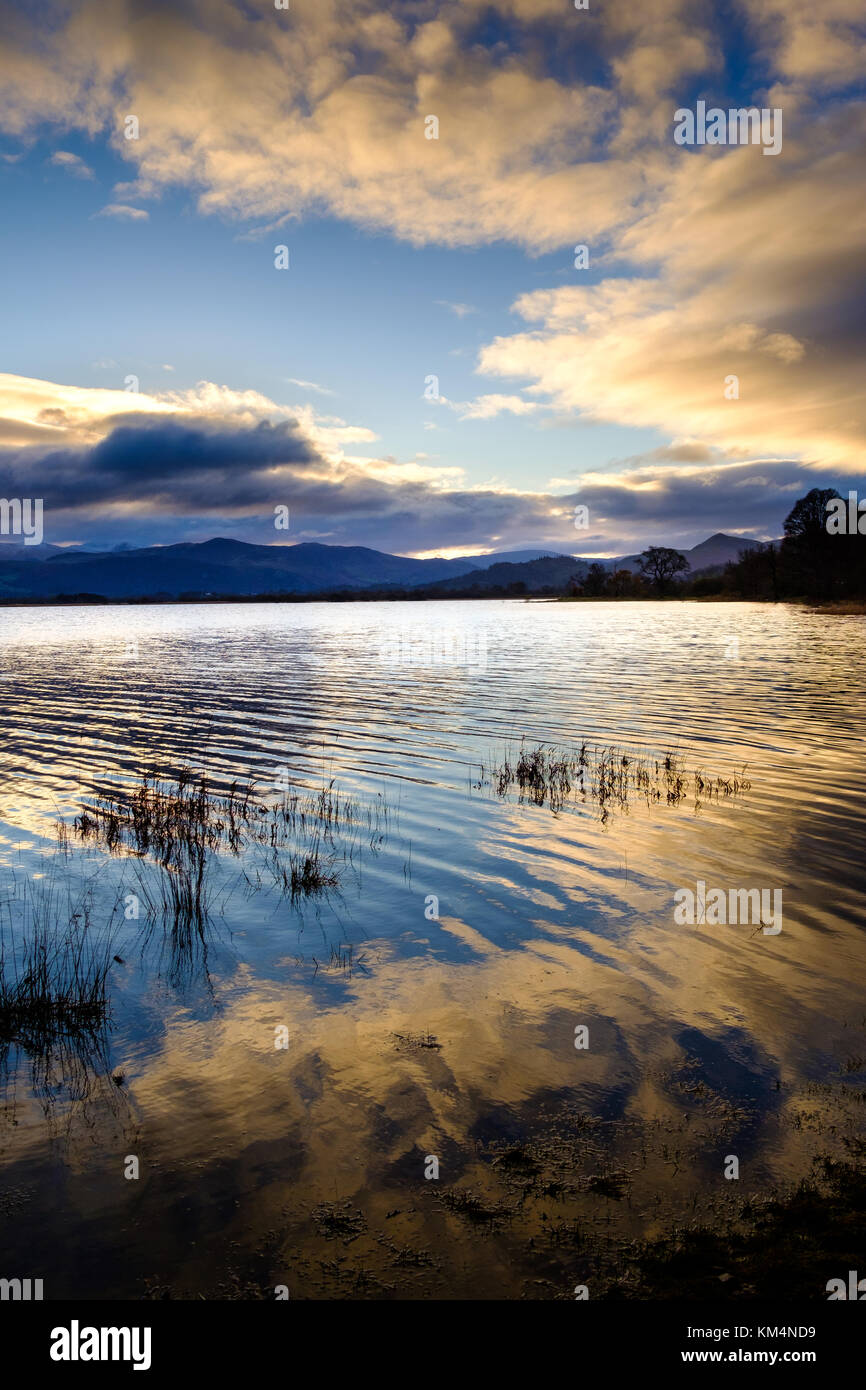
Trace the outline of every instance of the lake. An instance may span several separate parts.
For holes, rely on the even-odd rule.
[[[5,968],[12,972],[34,920],[81,923],[110,949],[106,1019],[88,1040],[60,1036],[52,1049],[19,1032],[2,1040],[2,1269],[44,1279],[46,1298],[268,1298],[279,1285],[293,1298],[572,1298],[578,1284],[595,1296],[647,1296],[645,1251],[689,1222],[716,1230],[861,1147],[866,1045],[864,926],[866,619],[781,604],[483,602],[182,605],[0,609],[0,679],[5,761],[0,808],[0,894]],[[148,767],[170,781],[184,768],[206,773],[215,796],[252,777],[263,828],[288,803],[300,808],[275,849],[263,833],[208,849],[206,906],[181,920],[159,904],[166,871],[155,852],[74,828],[82,807],[132,795]],[[676,921],[675,893],[713,889],[781,892],[781,932],[752,921]],[[568,787],[520,786],[513,769],[537,746],[570,752]],[[291,838],[322,855],[325,880],[289,889],[274,868],[287,865]],[[317,824],[312,797],[323,790],[339,801],[332,822]],[[595,783],[602,749],[619,782]],[[707,1259],[706,1287],[728,1272]],[[743,1296],[768,1293],[737,1274]]]

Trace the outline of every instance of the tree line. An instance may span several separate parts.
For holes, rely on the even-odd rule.
[[[680,552],[667,547],[650,547],[640,555],[638,572],[623,568],[612,571],[597,562],[569,582],[571,596],[629,598],[670,596],[697,597],[728,595],[732,597],[774,600],[790,598],[841,599],[866,596],[866,500],[862,513],[850,494],[847,502],[835,488],[813,489],[797,501],[785,520],[781,540],[760,546],[746,542],[738,560],[711,573],[688,576],[688,562]]]

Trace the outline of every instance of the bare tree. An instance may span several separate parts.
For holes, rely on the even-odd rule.
[[[679,551],[666,547],[651,546],[641,554],[639,561],[641,572],[653,585],[658,593],[663,593],[669,586],[675,577],[689,568],[688,561]]]

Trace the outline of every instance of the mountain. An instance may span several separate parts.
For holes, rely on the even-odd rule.
[[[305,596],[336,591],[423,589],[425,593],[563,592],[572,576],[581,575],[591,561],[585,558],[529,549],[482,556],[420,560],[365,548],[309,543],[290,545],[254,545],[224,537],[207,541],[93,553],[78,547],[0,545],[0,600],[35,600],[87,595],[101,596],[108,600],[182,596],[295,594]],[[744,548],[763,545],[718,532],[684,554],[692,574],[723,566]],[[638,568],[638,555],[601,561],[607,569]]]
[[[36,565],[17,557],[6,562],[0,552],[0,594],[7,597],[54,597],[88,593],[113,598],[132,598],[146,595],[219,594],[253,595],[277,592],[308,594],[334,589],[388,586],[412,587],[472,572],[475,568],[469,561],[436,559],[418,560],[359,547],[342,547],[311,543],[292,545],[260,546],[218,537],[209,541],[97,554],[65,549]]]
[[[573,576],[582,576],[587,567],[587,561],[565,556],[549,556],[525,562],[498,562],[474,573],[451,578],[435,583],[435,594],[445,596],[450,592],[479,596],[496,591],[507,591],[518,585],[521,593],[564,592]]]
[[[524,563],[546,558],[560,558],[573,559],[571,555],[552,550],[527,548],[511,551],[494,552],[484,555],[475,555],[457,558],[461,560],[471,561],[478,569],[487,569],[494,564],[503,563]]]
[[[63,548],[55,545],[44,542],[34,545],[29,545],[22,542],[0,541],[0,562],[17,560],[30,562],[47,560],[54,555],[63,553]]]
[[[719,532],[684,553],[689,561],[690,569],[693,573],[703,569],[719,567],[738,560],[741,552],[747,549],[764,549],[767,543],[741,537],[732,536]]]
[[[695,574],[703,570],[722,567],[728,563],[735,563],[739,558],[740,552],[746,549],[763,549],[769,542],[756,541],[750,538],[732,536],[725,533],[719,532],[690,549],[680,549],[679,552],[688,560],[690,573]],[[639,568],[640,554],[609,558],[601,562],[609,571],[623,568],[636,572]]]

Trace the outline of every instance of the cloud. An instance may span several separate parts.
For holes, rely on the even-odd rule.
[[[328,395],[334,395],[335,392],[314,382],[301,379],[291,378],[286,379],[289,383],[306,390],[311,390],[319,394]]]
[[[467,316],[479,312],[475,306],[469,304],[444,300],[435,300],[437,304],[450,310],[456,316],[461,319]]]
[[[463,487],[461,469],[441,466],[420,456],[407,461],[355,457],[352,446],[376,440],[371,430],[312,410],[279,405],[260,394],[201,381],[194,389],[150,394],[70,386],[0,374],[0,494],[43,497],[51,540],[80,540],[89,536],[158,541],[219,533],[259,535],[262,522],[279,502],[291,506],[294,538],[327,534],[331,540],[409,551],[450,544],[484,545],[495,532],[519,540],[526,530],[557,528],[563,503],[556,497]]]
[[[146,9],[140,25],[130,26],[124,0],[85,0],[71,8],[50,4],[51,25],[11,10],[0,65],[0,128],[21,137],[50,125],[107,135],[134,175],[118,196],[154,196],[178,184],[196,190],[201,210],[261,225],[240,235],[266,234],[292,217],[322,210],[412,242],[467,246],[505,239],[538,251],[614,236],[657,202],[679,157],[670,140],[671,111],[697,82],[725,87],[726,18],[696,0],[656,0],[642,6],[602,5],[589,16],[555,0],[441,0],[432,10],[401,0],[385,13],[376,0],[319,0],[297,16],[224,1],[203,15],[197,0]],[[858,0],[742,0],[742,23],[753,50],[750,76],[757,94],[774,84],[793,101],[809,80],[841,92],[858,74],[863,39]],[[124,140],[123,114],[137,114],[141,138]],[[425,119],[438,116],[439,139],[425,139]]]
[[[0,495],[43,497],[49,540],[113,539],[149,543],[225,534],[258,539],[278,503],[291,506],[294,540],[326,536],[332,543],[368,545],[402,553],[540,545],[567,552],[610,554],[641,550],[649,540],[690,546],[719,528],[747,536],[777,535],[790,506],[816,482],[857,485],[849,475],[819,475],[796,460],[733,460],[688,439],[578,479],[554,481],[569,490],[562,495],[505,488],[501,484],[467,487],[460,468],[440,466],[421,455],[409,460],[354,457],[350,446],[373,437],[365,427],[274,403],[260,394],[202,382],[192,390],[149,396],[0,376]],[[573,511],[578,502],[590,508],[590,535],[574,531]]]
[[[249,529],[256,530],[279,502],[291,506],[294,540],[312,532],[343,543],[364,543],[401,551],[430,548],[447,536],[452,544],[484,542],[491,530],[518,535],[526,525],[549,526],[559,504],[545,498],[447,487],[460,470],[442,471],[421,462],[330,460],[318,453],[297,422],[241,426],[208,424],[191,417],[131,418],[92,447],[42,451],[35,457],[33,449],[0,450],[0,487],[7,496],[38,495],[44,499],[47,534],[56,539],[104,533],[111,522],[123,527],[125,535],[163,540],[179,535],[224,532],[228,520],[232,534],[243,536]]]
[[[95,177],[94,171],[75,153],[64,151],[57,151],[49,158],[48,163],[54,166],[62,168],[80,179],[91,180]]]
[[[447,402],[458,413],[460,420],[477,419],[490,419],[502,413],[508,413],[516,415],[528,415],[540,409],[540,403],[527,401],[520,396],[494,393],[480,396],[468,402]]]
[[[717,455],[712,462],[677,465],[654,461],[656,451],[609,472],[584,473],[572,498],[588,508],[592,531],[615,539],[618,552],[641,549],[652,539],[664,538],[665,543],[687,547],[705,538],[709,532],[721,530],[751,539],[770,539],[780,536],[784,520],[796,501],[813,487],[836,486],[842,493],[859,485],[856,472],[817,472],[800,461],[779,459],[727,460]]]
[[[807,82],[811,85],[836,87],[863,77],[862,52],[864,37],[864,13],[860,0],[829,0],[818,6],[807,0],[753,0],[750,10],[753,32],[762,43],[773,48],[778,69],[784,77],[796,83]]]
[[[389,231],[414,244],[479,245],[502,237],[537,250],[567,244],[577,234],[596,237],[627,220],[643,189],[642,164],[628,144],[606,162],[598,155],[617,139],[634,84],[619,89],[615,66],[641,39],[636,29],[597,16],[588,35],[585,16],[557,4],[489,6],[485,0],[442,0],[433,19],[422,18],[415,4],[399,3],[387,14],[375,0],[359,0],[350,7],[328,0],[306,7],[300,20],[274,11],[253,24],[245,6],[221,3],[203,21],[194,0],[152,9],[132,28],[123,0],[84,0],[68,12],[57,5],[51,25],[33,25],[20,15],[11,20],[0,68],[0,127],[20,137],[51,123],[107,135],[134,175],[117,194],[138,201],[178,185],[196,189],[200,209],[273,229],[289,216],[323,209],[370,229]],[[588,44],[587,72],[597,68],[600,80],[564,81],[544,70],[551,42]],[[696,26],[692,5],[670,4],[663,43]],[[481,41],[486,15],[498,9],[505,38],[491,49]],[[122,114],[137,114],[141,138],[124,140]],[[439,116],[439,139],[424,138],[427,115]],[[679,54],[662,70],[669,78],[686,60]],[[698,62],[705,49],[696,37],[692,62]]]
[[[594,283],[524,293],[513,306],[528,326],[525,331],[499,337],[482,348],[478,363],[482,373],[520,382],[522,389],[549,402],[555,411],[693,437],[716,446],[852,469],[861,457],[866,439],[866,397],[862,389],[862,359],[865,340],[862,291],[851,287],[866,284],[866,213],[860,191],[866,172],[866,108],[819,121],[786,143],[783,167],[759,173],[751,146],[702,157],[687,150],[657,209],[646,213],[621,237],[620,253],[633,272]]]
[[[111,203],[99,210],[94,216],[99,217],[110,217],[133,221],[149,220],[149,214],[147,210],[119,203]]]

